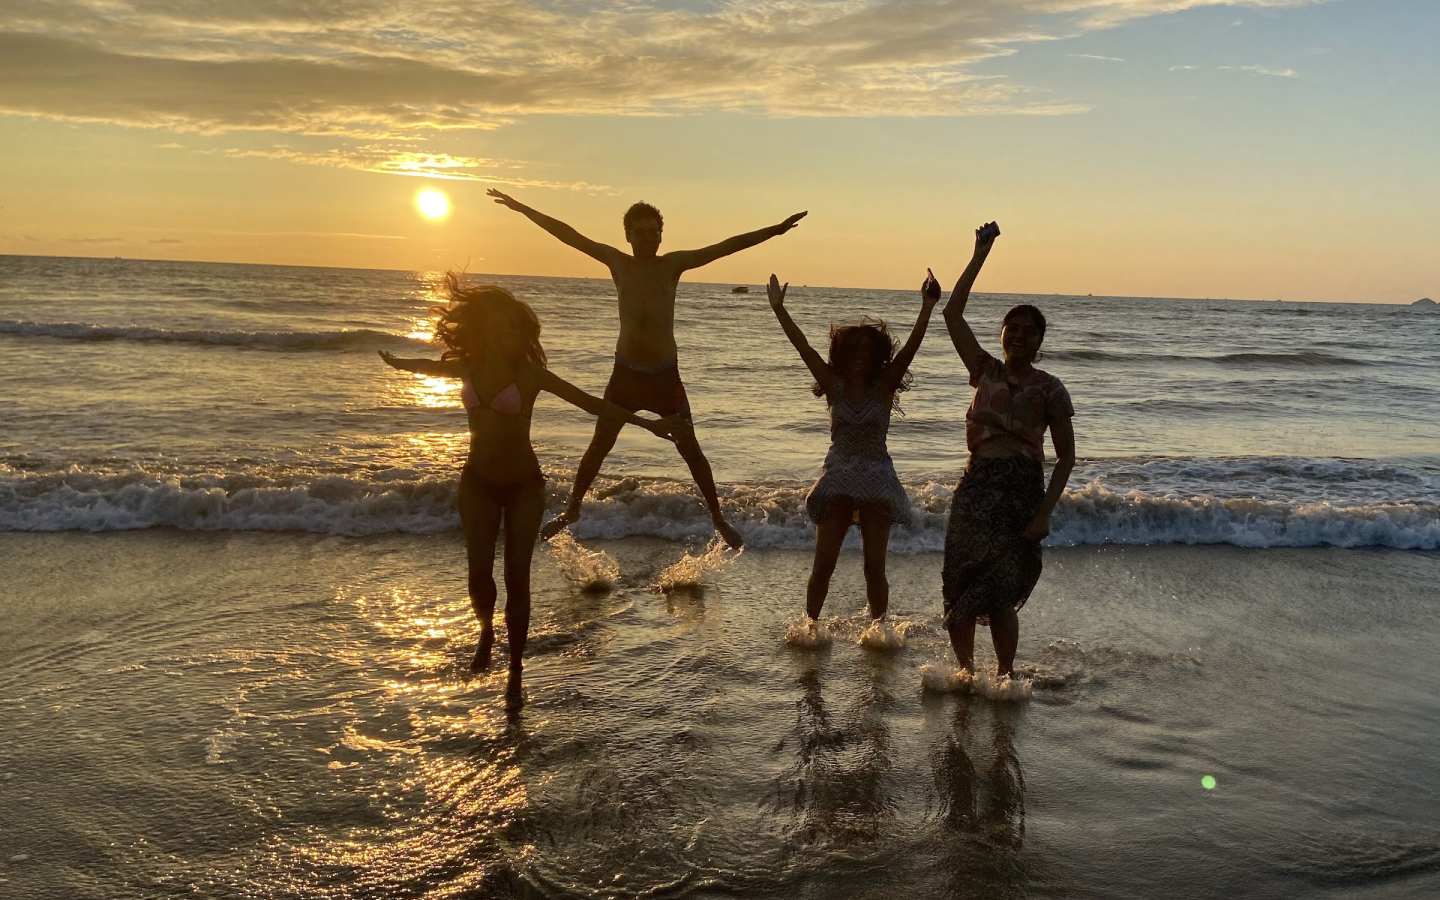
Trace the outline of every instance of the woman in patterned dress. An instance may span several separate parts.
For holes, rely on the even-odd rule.
[[[1075,461],[1072,399],[1059,379],[1033,367],[1047,328],[1042,312],[1029,304],[1013,307],[1004,318],[1001,333],[1003,363],[981,348],[963,315],[971,288],[1000,231],[993,222],[977,230],[974,256],[958,281],[943,313],[949,333],[976,390],[965,420],[970,460],[954,495],[946,538],[943,575],[944,619],[960,667],[973,673],[974,632],[977,622],[988,621],[997,659],[997,678],[1011,676],[1018,639],[1018,613],[1041,575],[1041,541],[1049,532],[1050,515],[1063,491]],[[1048,426],[1057,459],[1047,488],[1044,481],[1044,434]]]
[[[783,305],[786,289],[772,273],[768,287],[769,300],[781,326],[814,377],[813,393],[825,399],[830,410],[832,442],[821,476],[807,496],[806,513],[816,525],[815,557],[807,588],[806,614],[812,622],[818,620],[844,538],[851,524],[858,521],[861,534],[868,605],[871,617],[879,621],[889,607],[885,563],[891,525],[907,517],[909,504],[885,445],[892,410],[899,410],[897,395],[909,388],[909,367],[922,341],[941,288],[931,275],[922,288],[922,308],[908,341],[898,350],[884,322],[830,328],[829,362],[814,351]]]

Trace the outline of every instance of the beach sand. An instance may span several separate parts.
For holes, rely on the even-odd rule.
[[[363,537],[154,531],[0,535],[0,807],[0,897],[652,896],[919,897],[1428,897],[1440,892],[1440,769],[1434,765],[1434,724],[1440,716],[1440,553],[1390,550],[1086,547],[1047,550],[1046,572],[1021,617],[1020,669],[1034,676],[1027,700],[923,689],[921,667],[947,665],[948,645],[939,628],[939,555],[891,556],[892,620],[905,646],[885,651],[857,645],[866,622],[858,553],[841,557],[819,648],[787,646],[785,632],[801,615],[808,552],[753,549],[704,573],[701,588],[651,591],[684,548],[648,538],[593,544],[619,567],[612,590],[588,591],[562,576],[548,549],[538,551],[524,710],[506,713],[503,674],[472,678],[464,671],[475,642],[458,534]]]

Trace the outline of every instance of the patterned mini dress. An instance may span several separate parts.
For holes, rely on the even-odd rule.
[[[909,508],[908,499],[897,475],[886,445],[892,407],[887,398],[873,388],[864,400],[857,402],[846,399],[844,380],[837,380],[829,407],[832,443],[825,459],[822,474],[806,497],[806,514],[816,524],[827,518],[837,499],[847,499],[855,510],[880,511],[893,523],[908,520]]]

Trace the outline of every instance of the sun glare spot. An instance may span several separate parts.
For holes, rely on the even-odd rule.
[[[418,192],[415,198],[416,206],[424,217],[434,220],[444,219],[450,212],[450,203],[446,195],[435,189],[426,189]]]

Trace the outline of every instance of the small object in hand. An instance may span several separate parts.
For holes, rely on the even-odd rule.
[[[997,223],[993,221],[981,227],[978,237],[985,238],[992,238],[1000,236],[1000,230]]]

